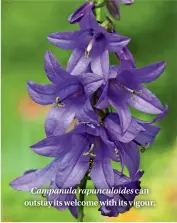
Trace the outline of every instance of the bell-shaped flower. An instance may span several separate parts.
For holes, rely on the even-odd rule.
[[[120,123],[120,119],[117,113],[111,113],[105,118],[104,122],[104,126],[108,135],[110,140],[116,145],[117,153],[118,154],[120,159],[119,158],[118,162],[120,161],[121,162],[122,170],[123,171],[125,165],[127,166],[130,176],[133,177],[138,170],[140,166],[140,155],[138,147],[139,145],[143,153],[147,147],[151,145],[154,141],[156,136],[161,128],[157,126],[152,125],[156,122],[161,120],[166,115],[168,111],[168,107],[166,107],[166,108],[162,114],[161,114],[151,122],[144,122],[144,121],[133,118],[131,119],[131,123],[127,131],[123,134],[122,133]]]
[[[107,134],[104,128],[100,125],[87,124],[83,123],[78,123],[76,127],[71,131],[63,135],[53,135],[56,129],[53,129],[52,135],[35,144],[31,146],[31,149],[38,154],[43,156],[50,157],[55,157],[54,161],[44,168],[38,170],[30,171],[26,172],[26,174],[14,180],[11,184],[11,186],[18,190],[22,190],[27,191],[34,187],[38,188],[50,181],[54,180],[58,188],[67,188],[74,187],[80,183],[86,173],[89,173],[92,180],[96,188],[110,188],[114,183],[114,175],[110,160],[114,154],[113,155],[115,146],[113,142],[109,141]]]
[[[93,109],[90,102],[90,98],[93,93],[97,90],[102,83],[102,76],[96,75],[92,73],[85,73],[75,76],[71,75],[63,69],[54,56],[48,51],[45,55],[45,69],[48,79],[53,83],[49,84],[38,84],[30,81],[29,80],[27,84],[30,97],[37,103],[43,105],[48,105],[52,104],[52,107],[47,116],[45,127],[46,132],[48,136],[51,135],[51,131],[53,131],[55,135],[64,133],[67,129],[74,118],[76,117],[78,120],[87,122],[96,123],[98,122],[98,118]]]
[[[98,199],[101,201],[99,202],[106,205],[102,205],[99,210],[100,210],[102,215],[112,217],[117,217],[120,213],[124,213],[130,209],[133,205],[134,200],[135,198],[139,193],[141,188],[140,185],[141,182],[139,180],[142,176],[144,172],[142,171],[137,171],[133,178],[128,177],[116,170],[114,170],[114,190],[120,191],[119,193],[115,193],[113,197],[114,198],[111,198],[105,195],[98,195]],[[130,193],[126,192],[130,190]]]
[[[109,57],[108,52],[117,52],[126,46],[130,40],[130,38],[118,35],[120,34],[107,32],[96,20],[93,13],[88,13],[80,20],[80,30],[76,31],[64,32],[58,32],[48,35],[48,39],[51,43],[60,48],[70,50],[72,48],[73,52],[68,62],[67,71],[74,75],[78,75],[78,68],[80,71],[80,73],[85,72],[89,64],[91,63],[92,72],[96,73],[97,65],[102,66],[107,66],[107,62]]]
[[[162,114],[164,111],[164,109],[158,98],[147,89],[141,84],[151,82],[157,79],[161,75],[165,68],[166,62],[160,62],[151,64],[142,68],[135,68],[123,69],[119,66],[112,66],[111,70],[108,74],[108,69],[101,70],[105,78],[109,77],[107,83],[102,86],[102,93],[96,106],[99,110],[105,108],[111,104],[116,110],[119,116],[120,120],[120,125],[123,132],[127,130],[130,125],[131,121],[131,113],[129,109],[129,105],[140,111],[151,114]]]

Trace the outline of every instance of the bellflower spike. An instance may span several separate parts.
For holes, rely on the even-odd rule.
[[[91,12],[94,8],[95,5],[94,4],[92,1],[88,1],[90,2],[87,2],[78,8],[73,14],[69,16],[69,20],[71,24],[78,23],[86,13]]]
[[[45,125],[45,129],[48,136],[52,133],[49,133],[55,129],[54,134],[61,134],[65,132],[74,118],[76,117],[78,120],[96,123],[98,122],[98,118],[93,109],[90,103],[90,97],[92,93],[97,90],[102,83],[102,76],[97,75],[90,73],[73,76],[71,75],[62,68],[54,56],[49,51],[45,55],[45,70],[48,78],[53,84],[37,84],[30,81],[27,83],[28,89],[29,94],[34,101],[39,104],[43,105],[47,105],[54,104],[50,111],[47,117]]]
[[[96,64],[100,64],[102,67],[106,62],[108,57],[108,52],[116,52],[120,50],[126,46],[130,40],[130,38],[121,36],[119,34],[107,32],[104,28],[99,25],[94,16],[93,13],[87,13],[80,21],[80,31],[63,32],[59,32],[51,34],[48,37],[49,42],[60,48],[67,49],[74,49],[74,50],[69,60],[67,67],[67,71],[74,75],[75,75],[79,72],[75,72],[79,67],[80,73],[85,72],[85,70],[91,62],[92,71],[95,72],[95,68]],[[75,70],[72,68],[75,67]]]
[[[122,131],[125,132],[128,128],[131,122],[131,114],[128,105],[130,105],[136,109],[143,112],[151,114],[160,114],[164,112],[164,109],[158,98],[141,84],[151,82],[157,79],[161,75],[165,68],[166,64],[165,62],[159,62],[137,69],[133,68],[127,69],[123,69],[119,66],[113,66],[109,75],[109,79],[108,84],[105,85],[96,107],[102,109],[109,105],[109,103],[115,108],[118,114],[120,119],[120,123]]]
[[[132,191],[134,192],[130,194],[128,193],[124,193],[114,194],[113,200],[112,199],[105,195],[98,195],[98,199],[103,202],[104,201],[109,201],[111,204],[111,200],[115,202],[116,202],[116,205],[111,205],[105,204],[107,205],[103,205],[98,209],[100,210],[102,215],[112,217],[116,217],[121,213],[123,213],[127,211],[133,206],[133,202],[136,196],[138,195],[141,188],[140,185],[141,182],[139,180],[142,176],[144,173],[143,171],[139,171],[135,174],[133,178],[130,178],[128,177],[116,170],[114,170],[114,189],[118,189],[120,192],[125,189],[128,190]]]

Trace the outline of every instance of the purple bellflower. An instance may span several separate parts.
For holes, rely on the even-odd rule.
[[[130,40],[130,38],[121,36],[119,34],[107,32],[101,25],[99,25],[94,16],[93,13],[87,13],[80,21],[80,31],[61,32],[53,33],[48,36],[48,40],[57,47],[69,50],[69,49],[73,49],[73,52],[69,60],[67,67],[67,71],[74,75],[75,75],[78,68],[82,67],[82,71],[83,73],[91,62],[91,67],[93,72],[95,72],[95,68],[96,64],[103,65],[108,57],[108,52],[117,52],[126,46]],[[73,66],[75,68],[73,71]]]
[[[133,118],[132,117],[131,123],[127,131],[123,134],[122,133],[121,129],[119,116],[115,113],[111,113],[106,117],[104,122],[106,131],[108,135],[110,141],[114,142],[116,146],[117,152],[118,152],[122,168],[122,172],[125,164],[126,165],[128,169],[130,176],[133,177],[138,170],[140,166],[139,167],[140,161],[140,154],[138,149],[137,146],[140,146],[142,152],[144,152],[147,147],[151,145],[152,145],[156,136],[160,130],[160,126],[154,126],[153,124],[165,117],[168,111],[168,107],[167,106],[162,114],[161,114],[151,122],[147,122]]]
[[[101,125],[85,124],[79,123],[74,130],[64,135],[50,136],[35,144],[30,148],[39,155],[55,158],[49,165],[41,169],[26,171],[23,176],[17,178],[11,182],[11,186],[16,190],[29,191],[33,188],[39,188],[49,182],[51,182],[49,189],[60,189],[76,188],[76,186],[80,184],[86,173],[90,175],[90,177],[94,184],[95,188],[100,189],[109,189],[113,187],[118,188],[127,185],[128,188],[135,187],[139,188],[139,183],[133,181],[137,181],[136,177],[138,172],[133,175],[132,180],[121,173],[112,169],[110,159],[114,160],[118,155],[115,151],[115,144],[109,140],[105,130]],[[77,211],[74,207],[66,206],[64,202],[60,207],[56,206],[54,200],[62,201],[71,200],[75,200],[76,196],[72,194],[62,195],[54,195],[54,194],[47,197],[48,200],[53,202],[53,206],[58,209],[61,210],[69,208],[73,216],[77,217]],[[111,198],[121,199],[128,199],[128,195],[121,195],[117,198],[113,193],[108,195],[103,193],[98,198],[103,201],[105,197]],[[121,213],[122,208],[118,207],[116,214]],[[101,207],[101,212],[105,215],[105,207]],[[128,210],[130,207],[128,204],[127,206]],[[132,195],[134,200],[135,196]]]
[[[142,84],[151,82],[158,78],[165,69],[166,63],[164,62],[158,62],[138,69],[134,68],[125,69],[118,66],[112,66],[111,71],[108,75],[108,69],[103,71],[104,75],[109,79],[107,84],[103,87],[102,93],[96,106],[97,108],[102,109],[106,107],[110,104],[115,108],[119,116],[122,130],[124,132],[127,130],[131,122],[131,114],[128,105],[130,105],[140,111],[151,114],[160,114],[164,112],[164,109],[157,97],[151,93],[148,89],[144,88]]]
[[[113,199],[107,196],[102,194],[97,196],[100,201],[110,201],[104,204],[106,204],[107,205],[102,205],[99,210],[100,210],[102,215],[112,217],[116,217],[121,213],[123,213],[127,211],[133,206],[133,202],[136,196],[138,195],[141,188],[139,179],[141,178],[144,173],[144,171],[139,171],[135,174],[133,178],[128,177],[116,170],[114,170],[114,189],[116,189],[120,190],[120,192],[119,194],[114,194],[114,195]],[[125,189],[133,192],[130,194],[121,192]],[[111,203],[111,201],[116,202],[116,205],[110,205],[109,202]]]
[[[29,172],[21,177],[12,182],[11,186],[12,185],[15,189],[27,191],[34,187],[38,188],[45,184],[54,179],[57,187],[61,188],[65,188],[74,187],[80,183],[87,171],[89,170],[90,176],[96,188],[110,188],[114,183],[114,175],[113,170],[111,166],[110,159],[115,156],[114,151],[115,146],[113,142],[109,141],[105,130],[101,125],[85,124],[79,123],[74,130],[70,132],[63,135],[54,135],[50,136],[35,144],[31,146],[31,149],[38,154],[44,156],[51,157],[55,157],[55,160],[51,162],[51,164],[46,167],[42,169],[31,172]]]
[[[82,180],[86,173],[88,172],[96,188],[106,189],[111,188],[114,184],[114,172],[111,166],[110,159],[112,155],[114,147],[114,143],[110,142],[107,137],[105,130],[100,126],[95,126],[91,124],[79,124],[76,128],[67,134],[48,137],[32,146],[31,145],[31,149],[38,154],[44,156],[51,157],[55,158],[49,165],[41,169],[28,171],[22,176],[17,178],[12,182],[11,181],[11,186],[17,190],[29,191],[33,188],[39,188],[51,181],[51,187],[64,188],[68,188],[77,186]],[[67,199],[66,197],[60,198],[57,199]],[[50,197],[50,201],[54,198]]]
[[[98,119],[92,107],[90,102],[90,98],[91,94],[95,92],[102,83],[102,76],[96,75],[92,73],[85,73],[80,75],[74,76],[71,75],[63,69],[54,56],[49,51],[45,55],[45,70],[48,78],[53,84],[37,84],[30,81],[27,83],[28,89],[29,94],[34,101],[39,104],[43,105],[47,105],[54,104],[50,111],[47,117],[45,126],[48,137],[55,128],[54,134],[61,134],[65,132],[69,126],[72,121],[75,117],[79,120],[87,122],[97,123]]]

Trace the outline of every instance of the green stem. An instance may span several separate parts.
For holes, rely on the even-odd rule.
[[[78,209],[78,222],[83,222],[84,214],[84,206],[79,206]],[[81,184],[80,185],[80,189],[86,189],[86,186],[88,178],[86,174]],[[84,192],[83,195],[81,192],[79,195],[79,201],[84,201],[85,196]]]
[[[95,16],[98,21],[101,21],[101,7],[97,7],[99,8],[95,8]],[[99,5],[102,1],[101,0],[97,0],[97,5]]]

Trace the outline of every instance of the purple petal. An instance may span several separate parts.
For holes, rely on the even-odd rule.
[[[107,107],[108,107],[109,103],[107,94],[108,90],[108,84],[107,84],[103,86],[103,90],[101,96],[100,96],[98,101],[96,105],[94,106],[99,109],[103,109]]]
[[[91,171],[90,176],[96,188],[101,189],[107,189],[113,186],[114,184],[114,175],[110,160],[107,158],[106,153],[105,151],[100,152],[101,150],[101,148],[99,148],[96,158],[95,162]],[[102,149],[104,149],[103,147]]]
[[[40,155],[50,157],[54,157],[61,156],[69,150],[71,146],[70,142],[70,138],[71,138],[70,134],[64,134],[66,135],[56,136],[51,136],[40,141],[30,147],[33,151]]]
[[[133,140],[141,131],[145,131],[146,130],[133,119],[132,118],[131,123],[127,131],[123,134],[122,135],[122,130],[120,126],[120,122],[119,117],[116,113],[108,113],[110,114],[106,117],[104,122],[105,126],[106,129],[111,139],[115,141],[120,141],[124,143],[127,143]]]
[[[87,140],[84,139],[86,138],[77,134],[73,136],[72,143],[72,148],[69,153],[67,153],[63,160],[60,163],[59,171],[57,173],[56,179],[56,183],[59,188],[67,188],[72,187],[80,183],[87,171],[89,167],[89,165],[88,161],[89,157],[83,155],[84,152],[88,147],[89,146]]]
[[[44,67],[48,78],[51,82],[56,83],[62,81],[68,76],[68,74],[61,66],[53,54],[49,51],[47,51],[44,58]]]
[[[47,136],[56,135],[60,135],[64,133],[69,127],[69,126],[73,120],[75,116],[75,112],[73,110],[71,106],[64,106],[66,107],[61,107],[51,108],[51,109],[48,114],[45,123],[45,128],[46,134]]]
[[[109,54],[107,50],[105,50],[102,54],[94,58],[91,63],[91,68],[93,73],[103,76],[106,80],[108,78],[109,64]]]
[[[119,194],[119,198],[120,200],[129,201],[133,201],[138,194],[137,192],[141,189],[140,185],[140,181],[136,180],[132,181],[131,178],[129,178],[115,170],[114,171],[115,175],[115,179],[116,183],[115,184],[115,188],[120,189],[124,189],[125,187],[127,191],[132,191],[132,193],[121,193]],[[131,205],[128,203],[127,205],[122,207],[118,207],[119,213],[124,213],[124,212],[129,210],[133,204]],[[134,191],[139,190],[136,192]]]
[[[130,41],[131,39],[127,37],[121,36],[119,34],[113,33],[107,33],[106,37],[108,42],[108,50],[111,52],[117,52],[126,46],[127,46],[127,45]]]
[[[119,213],[117,209],[117,207],[113,206],[108,206],[110,207],[105,206],[101,206],[99,209],[99,210],[101,213],[101,215],[111,217],[116,217],[120,214]],[[99,200],[101,200],[100,198]],[[108,200],[107,198],[106,200]]]
[[[101,75],[97,75],[93,73],[85,73],[80,76],[80,80],[83,86],[84,86],[84,90],[87,95],[90,96],[100,87],[103,82],[103,77]]]
[[[86,14],[85,15],[81,20],[80,23],[80,28],[84,30],[89,29],[99,29],[99,26],[94,15],[92,15],[94,14],[89,12]]]
[[[78,75],[87,71],[88,67],[90,63],[90,58],[86,58],[84,54],[84,50],[77,48],[75,48],[72,53],[69,59],[66,70],[73,75]]]
[[[156,63],[146,66],[142,68],[137,69],[133,69],[131,70],[132,74],[134,73],[139,76],[141,82],[146,83],[147,83],[151,82],[155,80],[162,74],[165,69],[166,65],[166,62],[159,62],[157,63]]]
[[[100,132],[97,126],[94,125],[89,123],[90,124],[87,124],[79,123],[76,127],[74,131],[76,133],[88,133],[90,135],[96,136],[100,136]]]
[[[145,124],[141,123],[142,127],[143,126],[146,131],[144,132],[140,132],[135,139],[135,142],[145,147],[150,145],[153,144],[154,141],[156,136],[160,130],[160,127],[151,125],[152,124],[143,123]]]
[[[78,217],[78,210],[77,206],[71,206],[69,207],[68,207],[72,215],[77,219]],[[74,198],[74,200],[75,200],[75,199]]]
[[[48,105],[53,103],[55,99],[56,87],[55,85],[51,84],[38,84],[31,81],[28,81],[27,84],[28,92],[30,96],[33,100],[34,101],[39,104],[44,105]]]
[[[155,123],[163,119],[168,113],[168,105],[166,105],[164,110],[163,113],[162,113],[155,118],[152,122],[153,123]]]
[[[135,68],[135,61],[133,56],[129,50],[128,47],[124,47],[121,51],[116,52],[116,54],[118,57],[120,61],[120,67],[125,69],[130,68]]]
[[[123,133],[125,133],[129,127],[131,123],[131,113],[129,109],[127,104],[125,103],[120,103],[119,105],[118,101],[116,104],[115,99],[114,97],[113,100],[110,100],[109,98],[110,103],[116,110],[119,116],[120,124],[121,128]]]
[[[138,170],[140,165],[140,154],[136,144],[132,142],[131,143],[123,144],[122,145],[124,149],[125,154],[124,159],[125,164],[127,167],[131,178],[132,177],[133,177]]]
[[[17,190],[30,191],[33,187],[39,188],[43,185],[47,184],[55,175],[58,168],[59,160],[60,159],[55,159],[54,161],[44,168],[36,170],[36,171],[29,172],[22,176],[17,178],[13,181],[10,184],[10,186]]]
[[[163,113],[163,107],[162,105],[156,96],[151,93],[148,89],[144,88],[142,88],[142,93],[133,97],[128,99],[129,104],[138,110],[146,113],[153,114],[158,114]]]
[[[120,72],[120,66],[110,66],[109,75],[108,74],[109,79],[115,79],[118,75]]]
[[[60,48],[68,50],[73,49],[75,48],[76,42],[80,34],[80,31],[71,31],[69,32],[58,32],[48,35],[47,40],[48,38],[49,42]]]
[[[98,122],[98,118],[92,107],[89,99],[85,99],[83,105],[81,102],[80,106],[78,102],[77,107],[77,108],[75,107],[76,114],[76,118],[80,121],[94,123],[92,124],[97,124]]]
[[[94,3],[92,2],[87,2],[84,4],[75,11],[72,15],[69,20],[71,24],[73,24],[79,22],[86,13],[90,11],[94,8]]]
[[[166,105],[165,108],[162,113],[157,116],[153,121],[147,121],[136,119],[136,120],[140,125],[145,124],[152,124],[157,122],[163,119],[168,113],[168,105]]]
[[[144,172],[145,171],[140,171],[142,170],[138,171],[137,172],[133,177],[132,180],[134,181],[138,180],[143,176]]]

